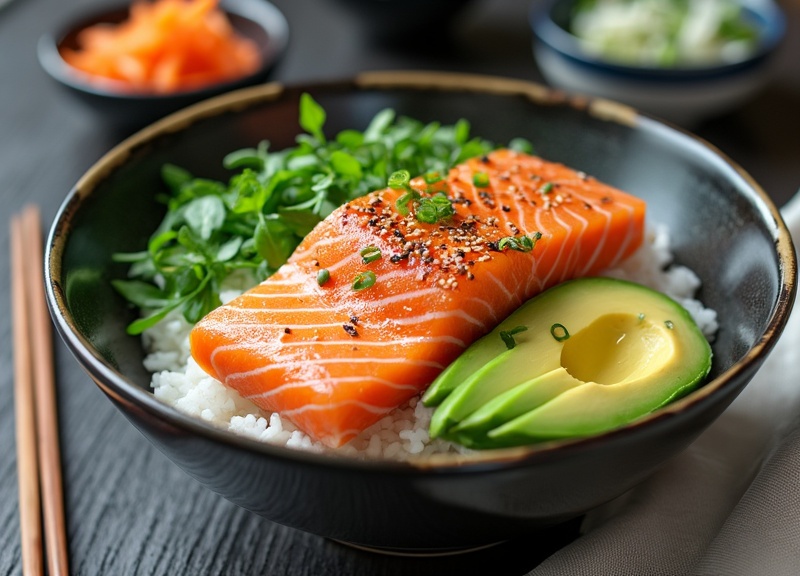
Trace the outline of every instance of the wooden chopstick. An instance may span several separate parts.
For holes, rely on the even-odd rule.
[[[25,458],[38,455],[38,465],[24,471],[24,483],[29,486],[37,486],[36,495],[42,501],[26,512],[24,508],[30,505],[26,496],[24,507],[22,494],[23,472],[20,468],[20,515],[23,538],[23,570],[27,575],[26,562],[30,562],[30,574],[41,574],[41,511],[43,511],[47,563],[49,576],[68,575],[68,553],[64,512],[58,425],[52,352],[52,330],[45,302],[43,268],[42,235],[39,210],[33,206],[27,206],[12,222],[12,269],[15,285],[13,294],[15,315],[15,349],[23,349],[15,359],[18,385],[16,391],[19,410],[27,413],[23,418],[26,428],[21,438],[18,431],[18,452],[26,454]],[[31,414],[36,428],[31,436],[29,431]],[[25,559],[26,545],[29,550]],[[29,549],[38,546],[35,552]],[[21,440],[26,444],[19,446]]]
[[[36,440],[36,425],[31,353],[29,333],[26,276],[24,272],[24,236],[21,217],[14,216],[10,226],[11,233],[12,287],[12,312],[14,347],[16,434],[21,538],[23,575],[43,575],[41,516]]]

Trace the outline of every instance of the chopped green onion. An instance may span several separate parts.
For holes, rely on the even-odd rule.
[[[553,184],[550,182],[546,182],[540,189],[540,193],[545,195],[551,193],[553,188]]]
[[[667,329],[671,330],[674,328],[674,324],[672,321],[668,320],[665,321],[665,327],[666,325]]]
[[[477,172],[473,174],[473,184],[477,187],[486,187],[490,185],[490,180],[488,174],[484,172]]]
[[[416,219],[421,222],[433,224],[441,220],[447,219],[455,214],[455,210],[450,199],[444,193],[440,192],[430,197],[421,199],[416,210]]]
[[[408,205],[410,202],[418,200],[421,197],[419,193],[413,190],[410,190],[398,198],[395,202],[395,207],[399,213],[403,216],[405,216],[409,213],[410,209]]]
[[[360,254],[362,257],[362,263],[367,264],[379,260],[382,256],[381,250],[377,247],[373,245],[369,245],[361,250]]]
[[[512,349],[516,346],[516,342],[514,338],[514,335],[527,330],[527,326],[519,325],[508,331],[500,331],[499,335],[506,345],[507,349]]]
[[[555,340],[561,342],[569,339],[570,335],[566,327],[559,323],[554,323],[550,328],[550,332]]]
[[[317,275],[317,282],[320,287],[327,283],[330,279],[330,272],[326,269],[321,269]]]
[[[352,290],[358,291],[366,289],[371,287],[375,284],[376,280],[376,275],[371,271],[365,271],[356,275],[353,281],[352,286]]]
[[[394,172],[389,176],[388,181],[388,186],[392,189],[397,190],[407,188],[409,184],[410,180],[410,174],[408,170],[399,170]]]
[[[424,179],[427,184],[434,184],[441,181],[443,178],[439,172],[430,172],[424,175]]]

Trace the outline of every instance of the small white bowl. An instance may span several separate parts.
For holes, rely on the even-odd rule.
[[[748,100],[764,85],[769,73],[768,61],[785,33],[785,16],[773,0],[745,0],[741,2],[745,17],[757,28],[759,35],[758,45],[746,59],[733,63],[724,63],[713,66],[676,67],[666,68],[624,65],[603,60],[583,49],[578,39],[566,29],[574,0],[537,0],[531,11],[531,24],[534,34],[534,56],[541,72],[547,82],[553,86],[572,93],[591,95],[624,103],[667,120],[686,126],[691,126],[706,118],[730,112]]]

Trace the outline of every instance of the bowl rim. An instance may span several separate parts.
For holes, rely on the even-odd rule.
[[[91,23],[101,21],[105,18],[129,10],[131,2],[99,5],[85,9],[52,32],[46,32],[38,40],[36,50],[39,64],[49,76],[58,82],[77,91],[112,100],[146,102],[167,102],[209,97],[215,94],[234,90],[263,77],[271,70],[287,51],[290,38],[289,23],[281,10],[268,0],[221,0],[219,6],[225,13],[247,20],[262,30],[268,37],[267,46],[258,46],[262,61],[256,70],[245,76],[186,90],[162,93],[115,90],[114,86],[119,83],[113,80],[93,82],[90,75],[74,68],[67,63],[60,54],[59,47],[67,36]]]
[[[566,458],[609,439],[622,440],[639,431],[653,430],[679,413],[699,409],[715,394],[734,387],[737,375],[755,371],[774,346],[788,318],[796,293],[797,262],[791,237],[779,211],[765,191],[743,169],[708,142],[678,127],[674,127],[638,113],[629,107],[600,99],[573,97],[532,82],[499,77],[445,72],[379,71],[362,73],[347,79],[288,84],[273,82],[228,93],[195,104],[156,121],[119,143],[102,157],[80,178],[61,204],[50,228],[45,247],[45,278],[47,303],[58,332],[72,353],[98,386],[112,399],[138,412],[145,412],[174,432],[200,436],[234,449],[272,458],[328,468],[356,470],[366,473],[423,475],[432,472],[440,475],[479,473],[489,470],[525,467],[541,460]],[[571,106],[597,118],[630,126],[665,131],[711,153],[747,181],[749,199],[760,207],[764,220],[770,228],[779,264],[780,293],[774,302],[763,335],[739,361],[692,393],[632,423],[595,436],[553,441],[534,445],[477,452],[469,455],[440,454],[400,461],[381,459],[363,459],[337,454],[320,454],[266,443],[213,426],[196,417],[189,416],[156,399],[153,394],[117,371],[98,354],[92,352],[91,344],[82,336],[70,315],[62,288],[61,261],[72,218],[101,181],[123,165],[132,152],[154,139],[183,130],[202,120],[277,100],[287,93],[328,90],[366,90],[393,89],[472,92],[525,97],[539,104]]]
[[[740,61],[715,65],[683,66],[667,68],[652,66],[636,66],[621,64],[606,60],[583,49],[575,36],[554,21],[552,14],[557,5],[575,0],[545,0],[533,4],[529,12],[529,22],[536,42],[543,44],[567,60],[588,69],[622,79],[657,82],[701,82],[728,77],[757,67],[773,53],[784,37],[786,28],[786,18],[782,9],[772,0],[736,0],[743,8],[762,23],[764,32],[759,39],[757,48],[746,58]]]

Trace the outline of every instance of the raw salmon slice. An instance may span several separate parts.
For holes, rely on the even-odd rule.
[[[446,180],[430,186],[420,177],[410,183],[425,198],[433,189],[447,192],[456,214],[432,225],[417,221],[413,204],[402,204],[411,210],[403,217],[395,203],[405,190],[381,189],[338,208],[306,237],[286,264],[267,280],[201,320],[191,332],[191,354],[204,370],[266,411],[277,411],[311,436],[332,447],[338,447],[420,392],[473,341],[489,331],[513,310],[540,291],[569,278],[595,274],[629,256],[643,241],[645,202],[561,165],[505,149],[452,168]],[[537,240],[530,251],[515,250],[505,238],[525,236]],[[375,273],[373,286],[355,291],[353,278],[366,271]],[[361,253],[367,247],[378,259],[366,263]],[[329,280],[320,286],[318,272],[328,270]]]

